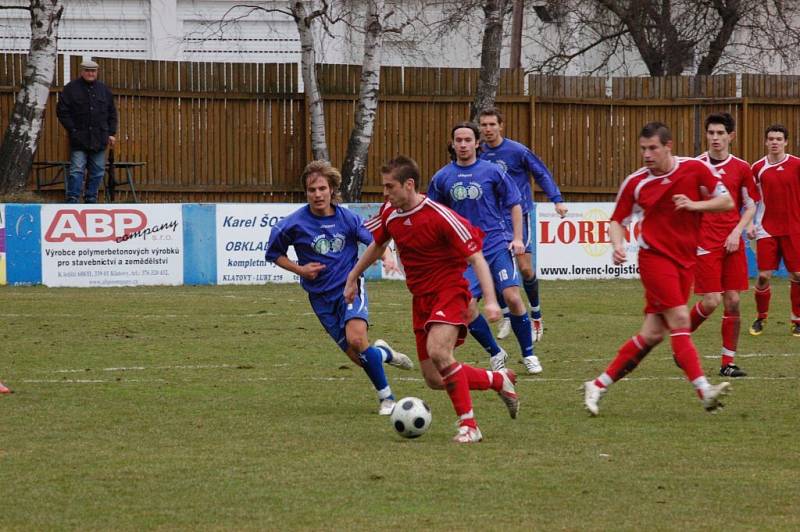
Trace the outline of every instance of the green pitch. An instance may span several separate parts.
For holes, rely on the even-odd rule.
[[[712,529],[800,529],[800,431],[800,339],[789,335],[788,282],[779,280],[773,287],[772,316],[762,337],[753,338],[745,331],[753,315],[752,292],[744,295],[739,365],[752,376],[735,381],[723,413],[707,415],[663,344],[627,380],[614,385],[601,404],[601,417],[591,418],[583,411],[580,384],[603,370],[621,343],[638,329],[643,297],[638,282],[542,282],[546,335],[537,350],[546,371],[538,378],[522,375],[518,387],[523,407],[514,422],[494,392],[474,393],[475,411],[486,441],[476,446],[453,445],[454,414],[444,393],[426,389],[418,373],[387,368],[396,396],[421,396],[433,407],[433,428],[419,440],[402,440],[376,412],[377,404],[367,378],[342,355],[321,329],[299,286],[104,289],[1,288],[0,379],[17,393],[0,397],[0,530],[114,529],[251,530],[356,530]],[[408,295],[402,283],[371,283],[371,339],[385,338],[397,349],[414,355]],[[711,381],[717,383],[720,308],[695,336]],[[486,366],[488,361],[471,338],[456,354],[461,361]],[[503,342],[521,373],[513,337]]]

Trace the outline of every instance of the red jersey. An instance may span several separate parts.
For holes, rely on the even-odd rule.
[[[690,199],[696,201],[728,193],[716,170],[708,164],[693,158],[675,157],[675,167],[666,174],[655,176],[646,168],[642,168],[626,178],[620,187],[612,220],[624,225],[629,223],[632,216],[637,215],[641,218],[640,248],[666,256],[682,267],[690,268],[695,264],[701,217],[700,213],[676,209],[672,197],[676,194],[684,194]]]
[[[757,238],[762,238],[772,236],[780,236],[800,233],[800,158],[788,154],[780,162],[772,164],[765,157],[755,163],[752,168],[762,201],[756,216]]]
[[[383,205],[379,214],[366,222],[365,227],[372,233],[376,244],[381,245],[394,238],[405,272],[406,284],[414,297],[437,292],[442,289],[458,285],[469,286],[463,275],[468,265],[465,258],[481,250],[484,233],[450,209],[426,197],[417,206],[405,212],[394,208],[388,203]]]
[[[724,161],[713,165],[720,175],[723,183],[734,201],[734,208],[728,211],[713,213],[703,213],[701,227],[699,247],[706,252],[723,247],[727,238],[740,221],[742,209],[761,199],[749,163],[730,154]],[[703,153],[698,159],[710,164],[712,164],[708,153]]]

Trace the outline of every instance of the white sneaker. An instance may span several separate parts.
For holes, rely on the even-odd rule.
[[[584,388],[584,403],[585,407],[593,417],[599,415],[599,402],[608,389],[602,388],[594,384],[594,381],[586,381],[583,386]]]
[[[542,373],[543,369],[541,363],[536,355],[530,355],[532,356],[523,357],[523,362],[529,374],[538,374]]]
[[[452,441],[456,443],[479,443],[482,439],[482,435],[480,431],[477,427],[473,428],[469,426],[459,426],[458,432],[455,436]]]
[[[501,349],[499,353],[490,357],[490,369],[493,371],[499,371],[506,368],[506,363],[508,356],[508,354],[505,350]]]
[[[516,419],[519,411],[519,401],[515,390],[516,376],[512,370],[508,369],[502,369],[498,371],[503,375],[503,383],[502,388],[498,393],[506,406],[512,419]]]
[[[374,347],[386,349],[392,355],[392,359],[387,364],[406,370],[411,370],[414,366],[410,358],[404,354],[396,351],[392,348],[389,345],[384,339],[379,339],[374,342]]]
[[[543,323],[542,319],[535,319],[531,318],[531,323],[532,337],[534,342],[538,342],[541,341],[543,334]]]
[[[512,329],[511,326],[510,318],[504,317],[499,327],[497,335],[497,339],[504,339],[510,335]]]
[[[702,399],[702,404],[706,411],[710,412],[714,412],[720,409],[724,406],[719,400],[722,396],[727,394],[730,389],[730,382],[723,382],[716,385],[712,385],[708,391],[704,395]]]
[[[380,400],[378,414],[382,416],[386,416],[391,415],[396,403],[394,399],[389,398]]]

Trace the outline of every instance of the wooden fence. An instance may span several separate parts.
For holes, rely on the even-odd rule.
[[[225,202],[304,201],[297,177],[310,156],[308,119],[296,64],[239,64],[187,63],[97,58],[101,66],[100,78],[113,88],[120,117],[116,160],[147,162],[135,177],[141,200],[149,202]],[[640,166],[637,142],[638,131],[644,123],[658,118],[673,128],[676,154],[696,155],[704,146],[702,121],[709,112],[725,110],[737,117],[739,134],[733,151],[751,162],[763,155],[763,128],[779,121],[790,129],[790,152],[800,153],[800,77],[791,76],[733,75],[706,77],[616,78],[609,85],[604,78],[526,76],[519,70],[504,70],[496,102],[506,116],[506,135],[531,146],[552,171],[568,201],[612,200],[622,178]],[[418,160],[426,179],[447,162],[446,145],[452,123],[466,119],[479,74],[476,69],[383,67],[378,113],[363,200],[380,199],[380,164],[401,152]],[[319,71],[325,103],[329,147],[334,164],[342,164],[357,100],[360,66],[320,65]],[[60,74],[51,93],[37,160],[62,160],[68,158],[67,140],[55,117],[56,98],[64,82]],[[24,70],[24,55],[0,55],[0,126],[5,129]],[[76,73],[80,57],[61,57]],[[57,188],[46,193],[48,199],[59,201],[64,191]]]

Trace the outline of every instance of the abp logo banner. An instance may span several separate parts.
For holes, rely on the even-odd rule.
[[[79,242],[95,242],[120,241],[141,230],[147,226],[147,216],[140,209],[103,209],[89,208],[80,210],[71,208],[58,210],[49,225],[44,236],[45,242],[62,242],[66,241]]]
[[[0,285],[7,285],[6,266],[6,242],[5,209],[5,205],[0,204]]]

